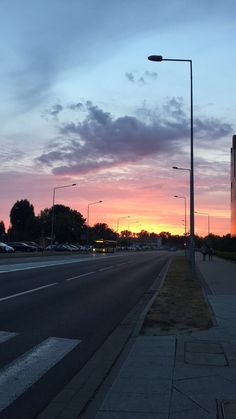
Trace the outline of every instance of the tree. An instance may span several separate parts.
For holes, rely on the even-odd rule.
[[[108,227],[109,226],[105,223],[97,223],[91,228],[90,229],[89,237],[94,240],[101,238],[103,239],[112,240],[116,240],[118,237],[118,233],[115,232],[115,231]]]
[[[5,227],[5,225],[3,221],[0,221],[0,241],[3,241],[6,234]]]
[[[82,237],[85,226],[85,220],[81,213],[66,206],[62,205],[54,205],[54,241],[59,242],[70,242],[74,243],[76,242],[80,242]],[[41,237],[50,237],[51,231],[52,213],[52,209],[45,208],[40,214],[38,218],[41,232]]]
[[[30,240],[34,238],[35,234],[35,225],[36,219],[33,205],[26,199],[22,199],[24,200],[17,201],[13,206],[10,212],[10,218],[11,226],[9,230],[10,238],[12,240]]]
[[[141,238],[146,238],[150,236],[149,232],[145,230],[141,230],[138,234],[138,237]]]
[[[124,230],[120,232],[120,236],[123,238],[127,237],[131,237],[132,236],[132,232],[129,230]]]

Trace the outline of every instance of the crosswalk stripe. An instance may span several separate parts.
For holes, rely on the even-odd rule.
[[[11,332],[1,331],[0,332],[0,343],[2,343],[18,335],[18,333]]]
[[[50,337],[21,356],[0,371],[0,411],[5,409],[39,379],[68,353],[82,341],[77,339],[69,339]]]

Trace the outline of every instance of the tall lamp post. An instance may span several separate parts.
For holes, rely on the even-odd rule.
[[[51,228],[51,246],[53,243],[54,227],[54,212],[55,200],[56,190],[59,189],[70,187],[76,186],[76,185],[74,182],[73,184],[61,186],[55,187],[53,189],[53,196],[52,211]]]
[[[128,232],[130,227],[131,224],[136,224],[140,222],[138,221],[133,221],[135,222],[128,223]]]
[[[192,60],[186,59],[166,59],[159,55],[152,55],[147,58],[151,61],[159,62],[163,61],[180,62],[185,62],[189,63],[190,75],[190,256],[192,272],[196,271],[195,270],[195,260],[194,225],[194,165],[193,142],[193,87],[192,64]]]
[[[210,214],[208,213],[195,211],[195,214],[204,215],[206,215],[208,218],[208,237],[210,233]]]
[[[185,252],[186,254],[187,244],[186,229],[186,197],[184,196],[180,196],[176,195],[173,197],[177,198],[184,199],[185,215],[184,221],[185,229]]]
[[[104,202],[101,200],[99,201],[93,202],[88,204],[87,211],[87,226],[89,226],[89,214],[90,206],[93,205],[98,204]]]
[[[122,219],[130,218],[130,216],[123,216],[125,217],[121,217],[117,219],[117,232],[119,235],[119,221]]]

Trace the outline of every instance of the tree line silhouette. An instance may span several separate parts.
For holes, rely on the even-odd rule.
[[[60,243],[88,243],[88,237],[90,242],[100,238],[111,240],[119,239],[120,244],[126,246],[132,244],[133,234],[130,230],[123,230],[119,234],[108,226],[106,223],[98,223],[93,226],[87,226],[86,220],[80,212],[63,205],[58,204],[54,206],[54,234],[53,241]],[[6,230],[4,222],[0,220],[0,241],[8,242],[13,241],[36,241],[44,245],[49,244],[51,240],[52,207],[43,209],[38,215],[35,215],[34,207],[27,199],[23,199],[16,202],[10,210],[10,227]],[[223,236],[210,234],[208,237],[202,237],[196,236],[196,247],[201,248],[203,241],[206,239],[215,250],[223,250],[236,251],[236,239],[230,237],[230,233]],[[184,247],[185,238],[184,235],[172,235],[168,232],[162,232],[158,233],[141,230],[135,237],[140,239],[161,237],[163,245],[180,247]]]

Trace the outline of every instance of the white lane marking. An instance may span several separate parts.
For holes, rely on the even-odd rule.
[[[56,283],[53,283],[46,285],[29,290],[14,294],[10,295],[9,296],[0,298],[0,302],[6,300],[13,298],[30,293],[32,293],[42,289],[56,285],[58,284]]]
[[[90,275],[95,273],[95,271],[90,271],[92,272],[85,273],[74,277],[68,278],[67,277],[66,281],[71,281],[71,280],[86,276]]]
[[[31,386],[37,381],[51,368],[76,346],[81,342],[81,340],[75,339],[69,339],[50,337],[21,356],[0,371],[0,412],[6,408],[16,399],[21,395]]]
[[[24,270],[34,269],[41,268],[45,268],[53,266],[63,265],[68,264],[72,264],[91,261],[104,259],[104,257],[115,258],[119,257],[123,257],[126,255],[112,255],[108,254],[110,255],[105,255],[97,256],[91,255],[91,257],[87,257],[70,260],[52,261],[47,261],[39,262],[35,261],[33,266],[31,261],[30,263],[31,263],[30,267],[27,263],[8,265],[0,265],[0,274],[9,273]]]
[[[18,333],[11,332],[1,331],[0,332],[0,343],[2,343],[18,335]]]
[[[111,266],[105,267],[98,270],[99,272],[107,270],[113,268],[114,266],[113,265]]]

